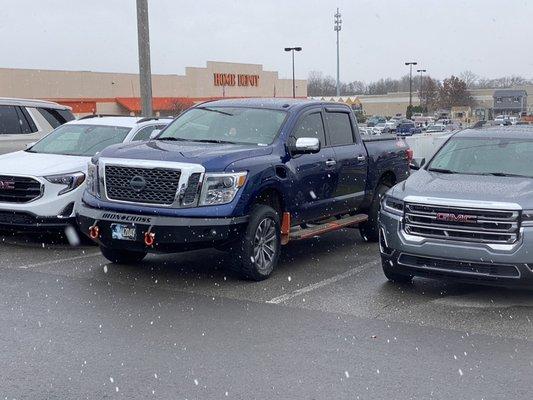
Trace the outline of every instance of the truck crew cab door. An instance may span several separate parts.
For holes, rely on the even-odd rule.
[[[298,138],[319,138],[321,145],[320,152],[313,154],[302,154],[292,155],[288,166],[293,172],[295,179],[291,184],[290,190],[293,210],[292,215],[294,222],[299,223],[307,221],[312,221],[331,214],[334,190],[336,186],[336,167],[335,154],[332,148],[327,147],[322,109],[317,107],[303,113],[299,118],[290,136],[289,141],[294,141]]]
[[[345,107],[329,106],[325,108],[325,118],[327,130],[327,135],[326,139],[334,151],[338,178],[338,183],[334,192],[334,208],[336,213],[342,213],[358,209],[364,198],[366,184],[368,163],[367,156],[367,151],[357,130],[355,119],[352,112]]]

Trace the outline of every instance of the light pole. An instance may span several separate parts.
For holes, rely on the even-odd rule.
[[[295,71],[294,52],[296,51],[298,52],[302,50],[302,47],[287,47],[283,49],[287,52],[292,52],[292,82],[293,94],[293,98],[295,98],[296,91],[295,82]]]
[[[337,60],[336,93],[337,97],[341,96],[340,95],[340,68],[339,63],[340,65],[339,46],[339,32],[341,31],[342,25],[341,14],[339,10],[337,7],[337,11],[334,15],[334,30],[336,33],[336,40],[337,56]]]
[[[423,73],[427,72],[426,71],[426,69],[417,69],[417,72],[420,73],[419,86],[419,93],[420,105],[422,105],[422,91],[423,77]]]
[[[152,105],[152,87],[151,76],[150,53],[149,30],[148,7],[147,0],[137,0],[137,17],[138,39],[139,66],[140,91],[142,107],[142,116],[149,117],[153,115]]]
[[[412,108],[412,69],[413,65],[417,65],[417,62],[405,62],[405,65],[410,67],[409,84],[409,109],[411,112]]]

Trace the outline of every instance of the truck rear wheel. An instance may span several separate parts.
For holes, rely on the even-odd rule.
[[[113,249],[104,246],[100,246],[100,250],[103,256],[107,259],[113,263],[118,264],[134,264],[143,260],[147,253],[145,252],[140,252],[123,250]]]
[[[376,189],[371,205],[367,211],[368,219],[367,221],[360,225],[360,232],[364,239],[371,242],[377,242],[379,239],[379,222],[378,220],[380,207],[381,203],[381,199],[390,187],[382,183],[380,183]]]
[[[269,206],[265,205],[256,205],[253,209],[245,232],[240,242],[235,245],[238,256],[236,270],[243,278],[258,281],[268,278],[277,264],[279,258],[281,243],[280,218],[277,212]]]

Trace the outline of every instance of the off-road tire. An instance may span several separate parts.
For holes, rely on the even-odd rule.
[[[373,242],[377,242],[379,239],[379,221],[378,221],[381,202],[382,197],[385,193],[390,187],[382,183],[380,183],[376,189],[372,202],[368,210],[367,209],[368,220],[361,224],[359,228],[361,235],[366,241]]]

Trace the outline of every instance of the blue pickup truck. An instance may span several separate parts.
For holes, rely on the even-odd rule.
[[[178,252],[211,247],[232,252],[235,260],[233,267],[246,279],[261,280],[267,278],[276,266],[282,246],[292,240],[304,239],[345,227],[358,227],[366,240],[378,240],[377,218],[381,197],[389,187],[407,178],[412,154],[404,142],[393,135],[364,139],[360,136],[352,110],[347,105],[307,100],[265,99],[227,99],[203,103],[186,111],[148,142],[110,146],[94,157],[89,166],[86,191],[76,213],[80,229],[99,244],[102,254],[113,263],[137,263],[150,252]]]

